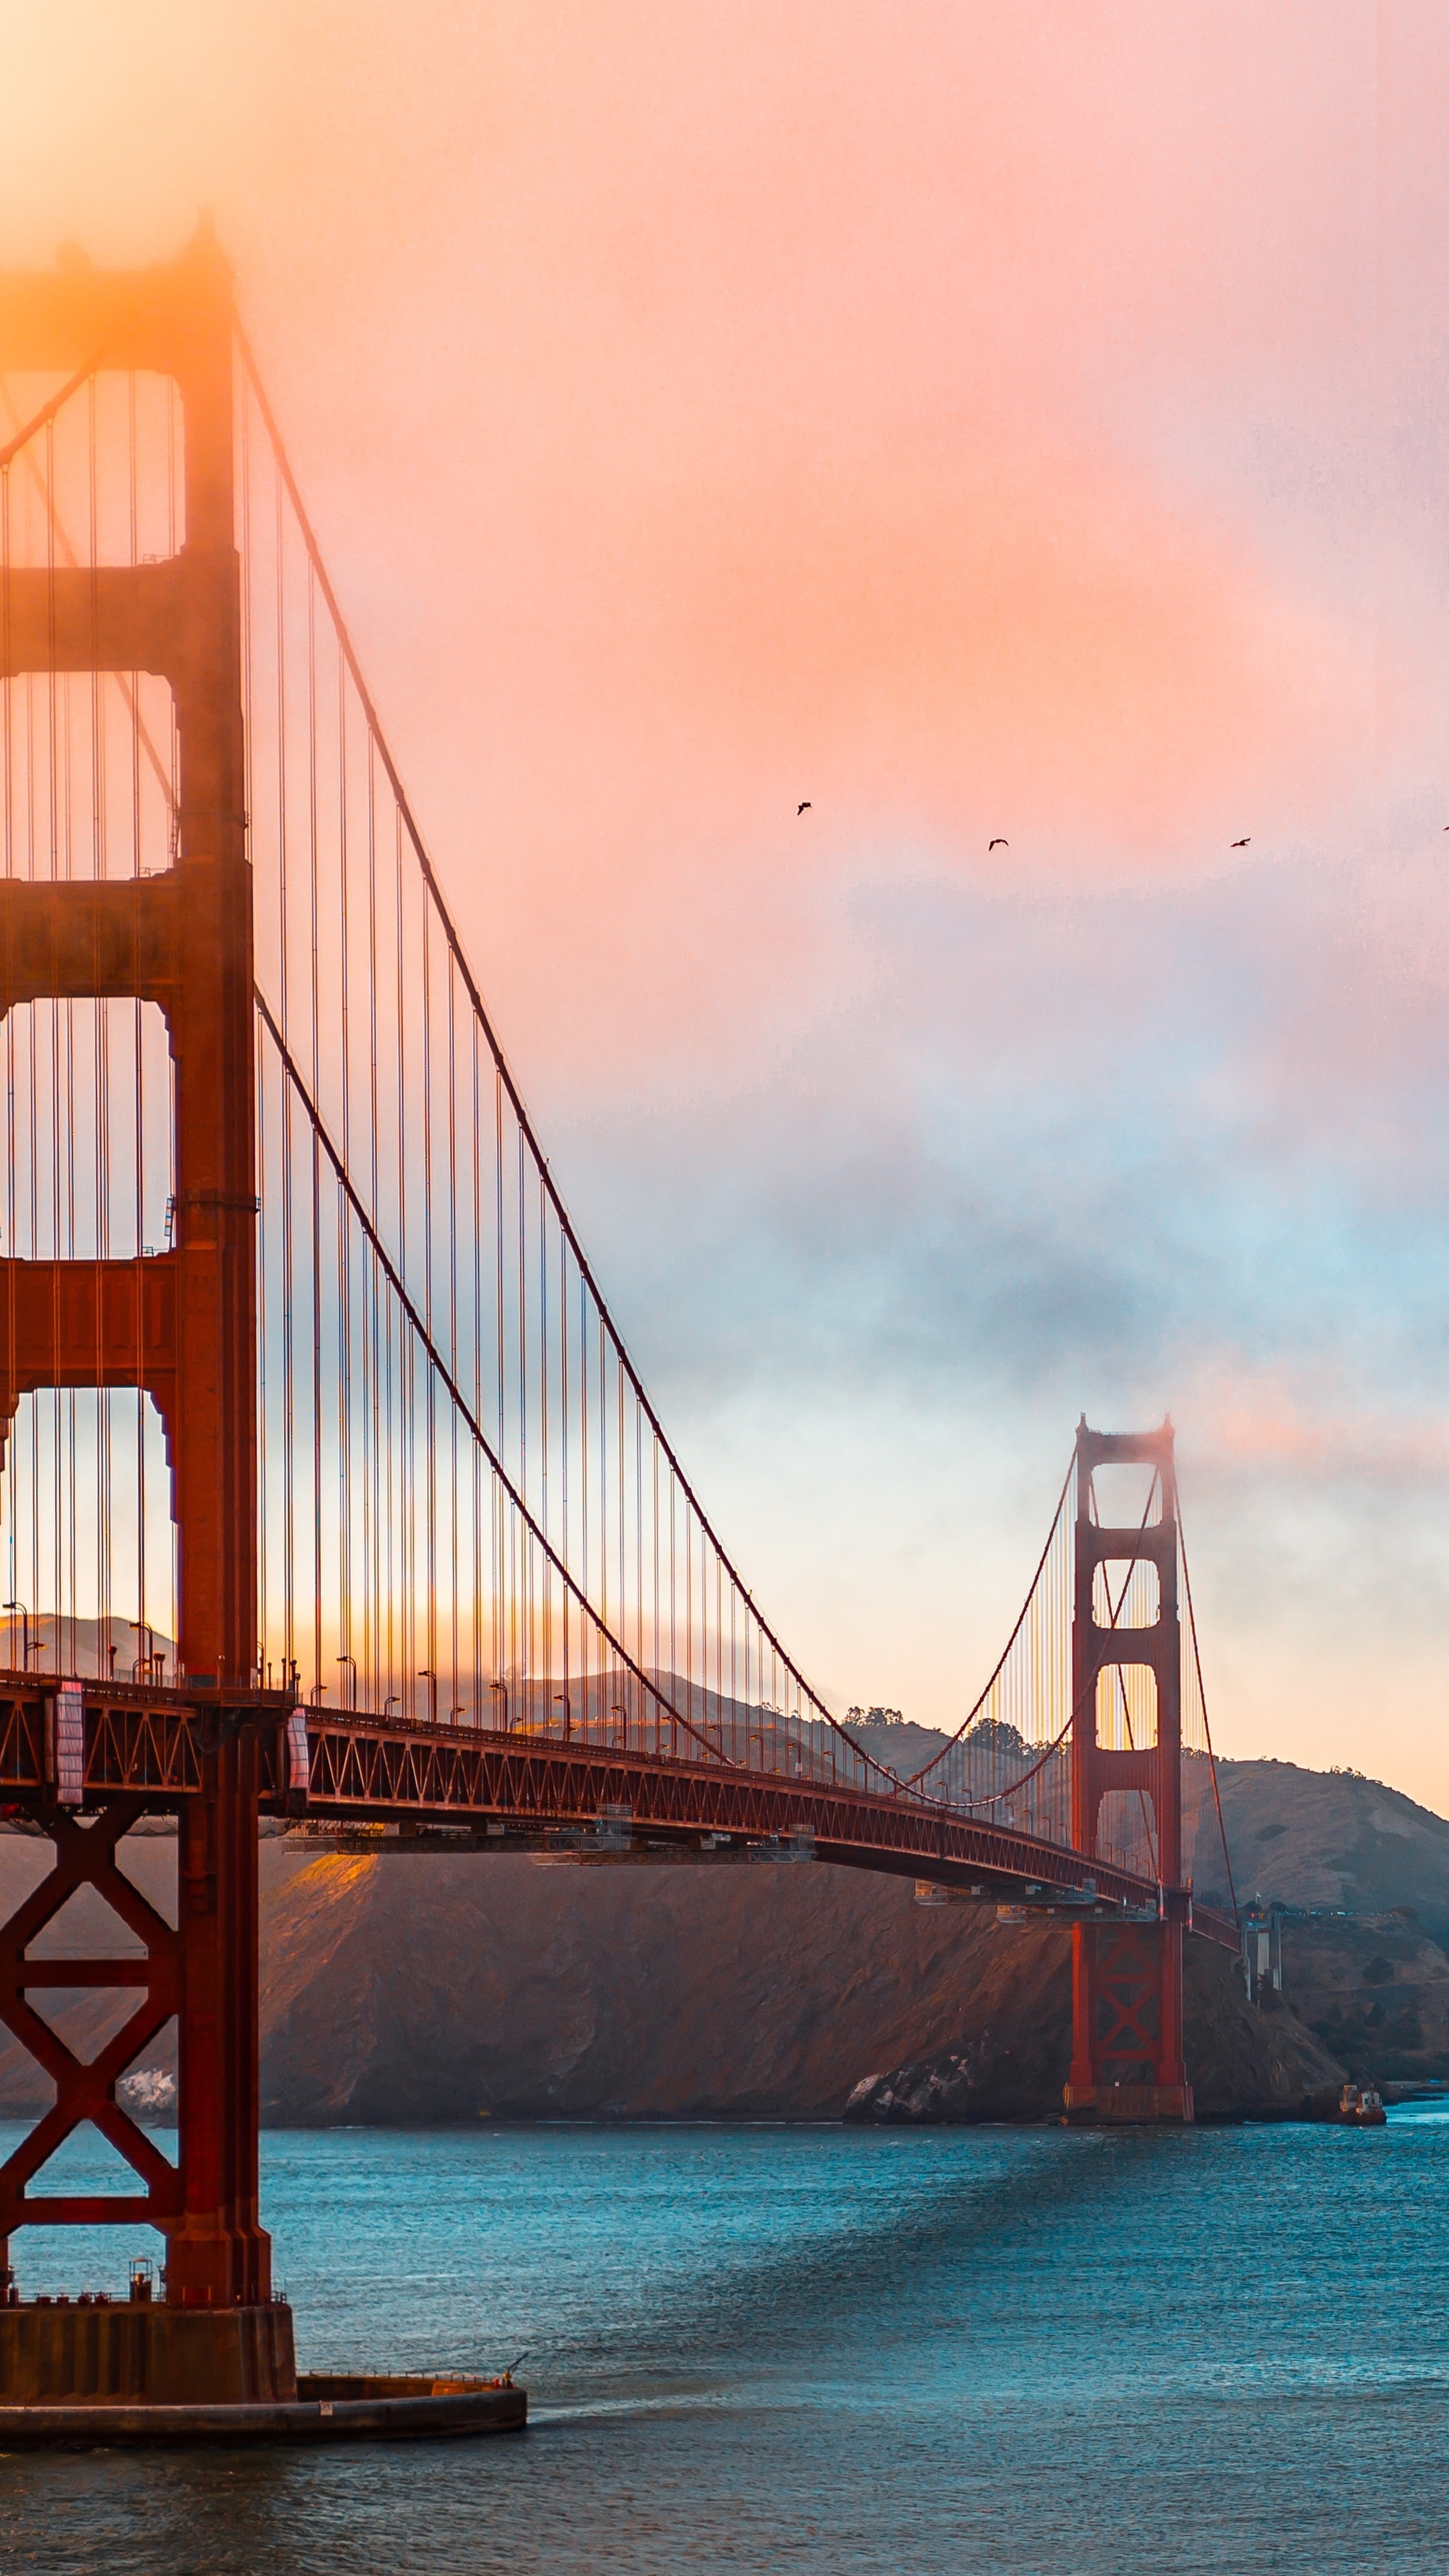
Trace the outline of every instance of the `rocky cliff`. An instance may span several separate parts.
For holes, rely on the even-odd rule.
[[[1017,2021],[1017,1994],[1009,1982],[993,2019],[984,2019],[952,2048],[860,2081],[843,2115],[852,2122],[880,2124],[962,2122],[1050,2118],[1059,2110],[1062,2076],[1070,2054],[1070,1994],[1061,1935],[1035,1935],[1040,1947],[1053,1944],[1045,1962],[1005,1954],[998,1964],[1003,1980],[1044,1964],[1023,2000],[1030,2015],[1030,2049],[1011,2048]],[[1186,1946],[1184,1981],[1185,2048],[1199,2120],[1295,2115],[1342,2081],[1339,2064],[1288,2003],[1270,1991],[1260,2005],[1249,2004],[1236,1959],[1200,1940]],[[1032,1936],[1010,1935],[1012,1946]]]

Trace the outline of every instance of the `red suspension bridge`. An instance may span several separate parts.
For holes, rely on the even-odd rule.
[[[658,1850],[724,1863],[756,1851],[898,1872],[1069,1919],[1076,1969],[1068,2116],[1192,2117],[1181,2025],[1183,1933],[1238,1944],[1232,1921],[1194,1908],[1184,1835],[1219,1831],[1169,1429],[1121,1436],[1081,1428],[1041,1561],[998,1667],[949,1745],[905,1778],[836,1722],[750,1594],[674,1451],[590,1267],[501,1050],[384,737],[234,306],[226,263],[205,233],[171,266],[116,275],[83,264],[0,280],[0,985],[8,1130],[0,1271],[0,1535],[12,1668],[0,1676],[0,1800],[53,1840],[54,1870],[0,1933],[0,2015],[50,2076],[55,2103],[0,2171],[0,2263],[26,2223],[149,2223],[166,2237],[165,2308],[212,2317],[218,2356],[272,2300],[257,2188],[257,1829],[262,1814],[382,1829],[444,1848]],[[118,2082],[174,2019],[179,2066],[176,2162],[120,2106]],[[134,1938],[124,1958],[38,1957],[31,1948],[80,1886],[98,1891]],[[177,1923],[164,1921],[117,1863],[119,1838],[153,1813],[178,1818]],[[133,1991],[135,2006],[94,2061],[76,2058],[33,1997],[102,1985]],[[137,2189],[105,2198],[35,2188],[51,2156],[87,2121],[126,2159]],[[242,2376],[289,2368],[258,2328]]]

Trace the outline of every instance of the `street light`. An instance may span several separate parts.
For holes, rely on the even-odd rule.
[[[3,1606],[7,1612],[19,1612],[23,1625],[23,1668],[28,1674],[30,1649],[29,1634],[29,1615],[28,1606],[16,1600],[9,1600]]]
[[[428,1679],[430,1686],[429,1698],[430,1710],[430,1723],[437,1725],[437,1673],[431,1668],[418,1668],[418,1677]]]
[[[564,1739],[567,1743],[571,1738],[571,1705],[567,1691],[553,1695],[555,1704],[561,1703],[564,1708]]]
[[[357,1704],[358,1675],[356,1659],[348,1653],[337,1657],[338,1664],[350,1667],[350,1698],[348,1705],[355,1711]]]

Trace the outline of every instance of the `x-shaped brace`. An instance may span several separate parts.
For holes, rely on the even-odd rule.
[[[55,2103],[0,2169],[0,2238],[25,2222],[114,2221],[162,2226],[180,2214],[180,2179],[176,2170],[114,2099],[117,2079],[178,2009],[178,1937],[117,1866],[115,1845],[141,1812],[139,1800],[112,1801],[88,1826],[58,1812],[45,1825],[56,1847],[55,1867],[0,1929],[0,2017],[57,2086]],[[28,2195],[25,2187],[71,2133],[86,2120],[93,2123],[148,2187],[143,2196]],[[123,2026],[90,2063],[78,2059],[27,2000],[27,1990],[108,1987],[142,1988],[141,1999]],[[143,1957],[29,1959],[26,1949],[81,1886],[92,1886],[146,1948]]]
[[[1145,1958],[1135,1942],[1116,1941],[1099,1961],[1097,1975],[1098,2026],[1097,2049],[1101,2059],[1142,2054],[1156,2057],[1157,2034],[1144,2027],[1141,2015],[1157,1998],[1157,1981],[1152,1960]],[[1102,2016],[1111,2016],[1103,2030]]]

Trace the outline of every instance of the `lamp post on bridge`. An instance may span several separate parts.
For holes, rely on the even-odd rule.
[[[3,1605],[8,1614],[18,1612],[21,1618],[23,1635],[23,1669],[28,1675],[30,1650],[29,1629],[29,1611],[27,1605],[12,1599]]]

